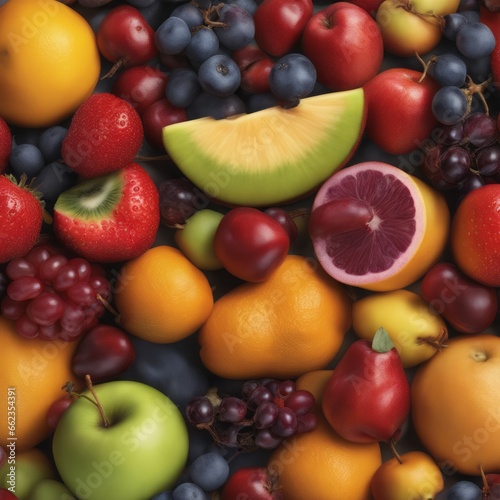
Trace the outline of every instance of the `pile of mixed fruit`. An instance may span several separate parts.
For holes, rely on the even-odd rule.
[[[498,326],[500,267],[500,1],[491,0],[355,0],[332,2],[305,0],[0,0],[0,500],[114,499],[127,500],[418,500],[491,500],[500,498],[500,342]]]

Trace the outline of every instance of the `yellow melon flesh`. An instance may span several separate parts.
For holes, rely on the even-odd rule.
[[[183,174],[210,197],[232,205],[263,206],[288,202],[308,194],[348,161],[357,146],[364,129],[366,114],[364,94],[362,88],[342,92],[330,93],[302,99],[297,107],[288,109],[278,106],[253,113],[219,120],[207,117],[170,125],[163,129],[163,141],[167,152]]]

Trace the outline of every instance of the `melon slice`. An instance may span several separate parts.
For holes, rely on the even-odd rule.
[[[347,91],[323,94],[302,99],[296,107],[289,109],[278,106],[253,113],[219,120],[207,117],[169,125],[163,129],[163,141],[168,154],[184,175],[210,197],[229,205],[264,206],[285,203],[307,195],[317,188],[332,174],[346,164],[356,148],[364,130],[366,115],[364,91],[360,88]]]

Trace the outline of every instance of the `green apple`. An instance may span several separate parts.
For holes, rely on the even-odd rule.
[[[119,380],[95,385],[93,389],[95,396],[88,390],[83,393],[85,397],[79,397],[63,414],[55,430],[52,443],[54,462],[63,482],[77,498],[95,500],[134,500],[149,499],[160,492],[171,488],[185,467],[188,454],[188,433],[186,424],[180,411],[168,397],[159,391],[143,383]],[[97,400],[101,408],[93,403]]]
[[[44,479],[36,484],[34,488],[31,492],[28,500],[77,500],[75,496],[72,495],[70,491],[62,482],[52,479]]]
[[[7,459],[0,469],[0,488],[5,488],[15,493],[19,500],[26,500],[37,483],[44,479],[55,477],[55,470],[48,456],[38,448],[32,448],[32,449],[21,452],[11,454],[7,448]]]
[[[456,12],[459,4],[459,0],[442,0],[438,3],[434,0],[384,0],[376,11],[376,20],[382,35],[385,50],[392,54],[403,57],[412,57],[416,52],[423,55],[427,53],[437,46],[442,36],[441,20],[444,15]]]
[[[222,265],[215,254],[213,241],[216,230],[220,222],[223,217],[222,213],[209,209],[201,209],[188,218],[183,228],[177,230],[174,237],[177,244],[180,249],[194,265],[203,270],[213,270],[222,269]]]

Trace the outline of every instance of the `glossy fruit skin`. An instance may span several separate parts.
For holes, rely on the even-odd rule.
[[[461,333],[470,334],[480,333],[490,326],[496,317],[498,310],[498,301],[497,292],[494,287],[482,285],[463,274],[455,264],[447,262],[441,262],[432,267],[426,274],[421,283],[421,293],[423,298],[430,303],[432,308],[446,319],[454,329]]]
[[[159,195],[155,184],[143,167],[136,163],[132,163],[120,170],[108,175],[118,177],[122,183],[122,198],[111,215],[100,220],[79,220],[70,213],[63,213],[59,208],[57,200],[54,209],[54,231],[58,239],[79,255],[92,262],[118,262],[131,259],[141,254],[153,245],[160,222],[159,207]],[[107,224],[99,224],[105,220]],[[65,195],[66,191],[58,199]]]
[[[454,261],[462,271],[472,279],[484,285],[496,287],[500,286],[500,214],[499,210],[500,202],[500,184],[488,184],[468,193],[460,203],[452,219],[451,232],[451,248]]]
[[[48,127],[68,118],[93,91],[98,81],[101,67],[100,57],[93,30],[84,18],[70,7],[54,0],[28,0],[30,1],[4,3],[0,8],[0,45],[13,47],[7,57],[3,57],[0,66],[0,114],[9,124],[25,127]],[[35,25],[35,20],[43,24],[43,30]]]
[[[201,348],[200,354],[203,364],[212,372],[221,377],[240,379],[271,377],[282,379],[294,377],[311,370],[319,369],[327,365],[337,352],[351,323],[352,300],[344,287],[331,279],[314,263],[300,255],[288,255],[278,269],[264,282],[240,284],[216,300],[212,312],[201,328],[198,337]]]
[[[346,439],[356,442],[363,443],[374,441],[389,441],[398,438],[403,424],[409,413],[410,405],[410,387],[399,355],[395,347],[383,353],[373,350],[371,342],[363,339],[351,344],[337,365],[324,389],[322,408],[325,417],[336,432]]]
[[[303,54],[310,59],[316,68],[318,81],[332,91],[346,90],[361,87],[369,80],[376,75],[381,66],[383,57],[383,45],[380,31],[372,17],[362,8],[347,2],[336,2],[313,15],[305,27],[301,43]]]
[[[87,374],[91,376],[92,381],[96,383],[115,378],[129,368],[134,361],[135,355],[133,345],[129,337],[123,330],[109,325],[102,324],[93,328],[86,333],[79,344],[72,359],[72,369],[76,375],[83,379]]]
[[[481,4],[480,11],[480,21],[485,24],[491,29],[497,40],[500,39],[500,17],[497,12],[491,12]],[[497,43],[490,56],[490,63],[493,80],[492,83],[498,89],[500,85],[500,44]]]
[[[0,226],[2,230],[0,233],[0,263],[5,263],[14,258],[23,256],[34,246],[39,237],[43,219],[42,207],[38,199],[30,192],[21,185],[15,184],[8,176],[2,175],[0,178]]]
[[[0,316],[0,338],[4,348],[0,354],[0,359],[3,367],[0,376],[0,388],[6,395],[9,387],[16,386],[18,412],[16,416],[16,448],[17,452],[28,450],[34,447],[49,435],[51,430],[47,423],[46,415],[51,403],[63,395],[61,387],[67,380],[75,383],[77,391],[81,385],[79,380],[72,372],[70,368],[70,362],[77,343],[57,341],[45,341],[37,339],[25,339],[19,336],[15,329],[15,323]],[[8,443],[7,427],[5,426],[0,432],[0,444],[5,450]],[[0,410],[0,417],[3,422],[8,422],[7,410],[8,407],[6,403]]]
[[[436,494],[444,489],[444,479],[438,464],[427,453],[420,451],[410,451],[400,455],[402,463],[395,457],[385,461],[375,473],[371,482],[371,490],[374,500],[398,500],[402,498],[434,498]],[[419,497],[413,497],[416,493]]]
[[[239,67],[241,75],[241,81],[240,86],[243,91],[250,93],[265,93],[270,91],[269,80],[269,75],[274,64],[274,60],[268,56],[265,52],[255,45],[250,45],[232,53],[232,57]]]
[[[133,161],[141,146],[144,137],[142,124],[140,116],[130,103],[110,93],[98,93],[91,96],[81,105],[73,116],[66,136],[62,144],[62,156],[63,162],[80,176],[86,178],[101,176],[119,170]]]
[[[167,84],[168,78],[167,74],[161,70],[152,66],[146,65],[137,65],[125,69],[118,75],[111,88],[111,93],[129,102],[140,115],[144,112],[146,108],[154,102],[161,99],[165,96],[165,89]]]
[[[131,5],[119,5],[108,12],[101,23],[96,36],[98,46],[101,54],[107,59],[112,62],[123,60],[122,66],[126,67],[134,65],[147,63],[157,55],[157,51],[154,41],[154,31],[139,10]]]
[[[346,0],[351,3],[356,5],[362,8],[372,15],[376,12],[383,0]]]
[[[443,16],[456,11],[460,0],[448,0],[437,3],[430,0],[414,0],[408,4],[402,4],[397,0],[384,0],[377,10],[376,19],[382,33],[385,50],[392,54],[403,57],[411,57],[415,53],[424,54],[432,50],[439,42],[441,38],[441,29],[437,19],[419,15],[431,12]]]
[[[391,68],[378,74],[363,86],[367,100],[368,114],[366,125],[366,134],[372,141],[388,153],[397,155],[406,154],[422,146],[423,142],[431,136],[433,130],[438,124],[432,113],[431,105],[433,96],[441,86],[429,77],[420,82],[421,72],[414,70],[402,68]]]
[[[52,448],[55,465],[64,483],[78,497],[93,497],[97,500],[104,500],[119,496],[124,500],[134,500],[138,498],[149,498],[164,490],[171,488],[185,467],[188,453],[188,433],[182,414],[169,398],[157,390],[147,385],[131,381],[116,380],[94,385],[93,389],[110,419],[114,416],[116,425],[105,427],[95,405],[80,396],[64,413],[55,431],[52,442]],[[92,482],[92,474],[96,474],[96,467],[100,470],[98,486]],[[132,480],[139,475],[145,479],[144,483]],[[125,481],[124,477],[133,479]]]
[[[255,32],[255,39],[259,47],[272,56],[279,57],[284,55],[292,50],[294,46],[298,41],[307,23],[312,15],[314,6],[312,0],[264,0],[258,7],[254,14]]]
[[[9,127],[3,118],[0,117],[0,174],[4,172],[8,165],[9,161],[10,154],[12,149],[12,134]]]
[[[276,488],[276,478],[271,477],[265,467],[244,467],[239,469],[232,474],[224,485],[221,494],[221,500],[234,500],[240,497],[251,498],[255,500],[282,500],[284,497],[281,489]]]
[[[498,381],[500,374],[500,339],[494,334],[480,334],[476,335],[461,335],[448,340],[447,347],[418,368],[412,380],[411,389],[412,421],[416,435],[420,442],[438,463],[445,463],[447,469],[470,475],[479,475],[481,465],[484,471],[497,471],[500,466],[498,451],[500,444],[500,427]]]
[[[226,270],[238,278],[250,282],[261,282],[266,280],[280,265],[288,253],[290,243],[287,233],[279,223],[259,209],[248,207],[235,207],[225,214],[218,226],[214,236],[214,249],[217,257]]]
[[[186,109],[174,106],[167,98],[162,98],[149,105],[142,113],[142,118],[144,134],[145,138],[150,145],[157,150],[161,151],[165,151],[163,143],[163,128],[174,123],[182,122],[187,120]]]

